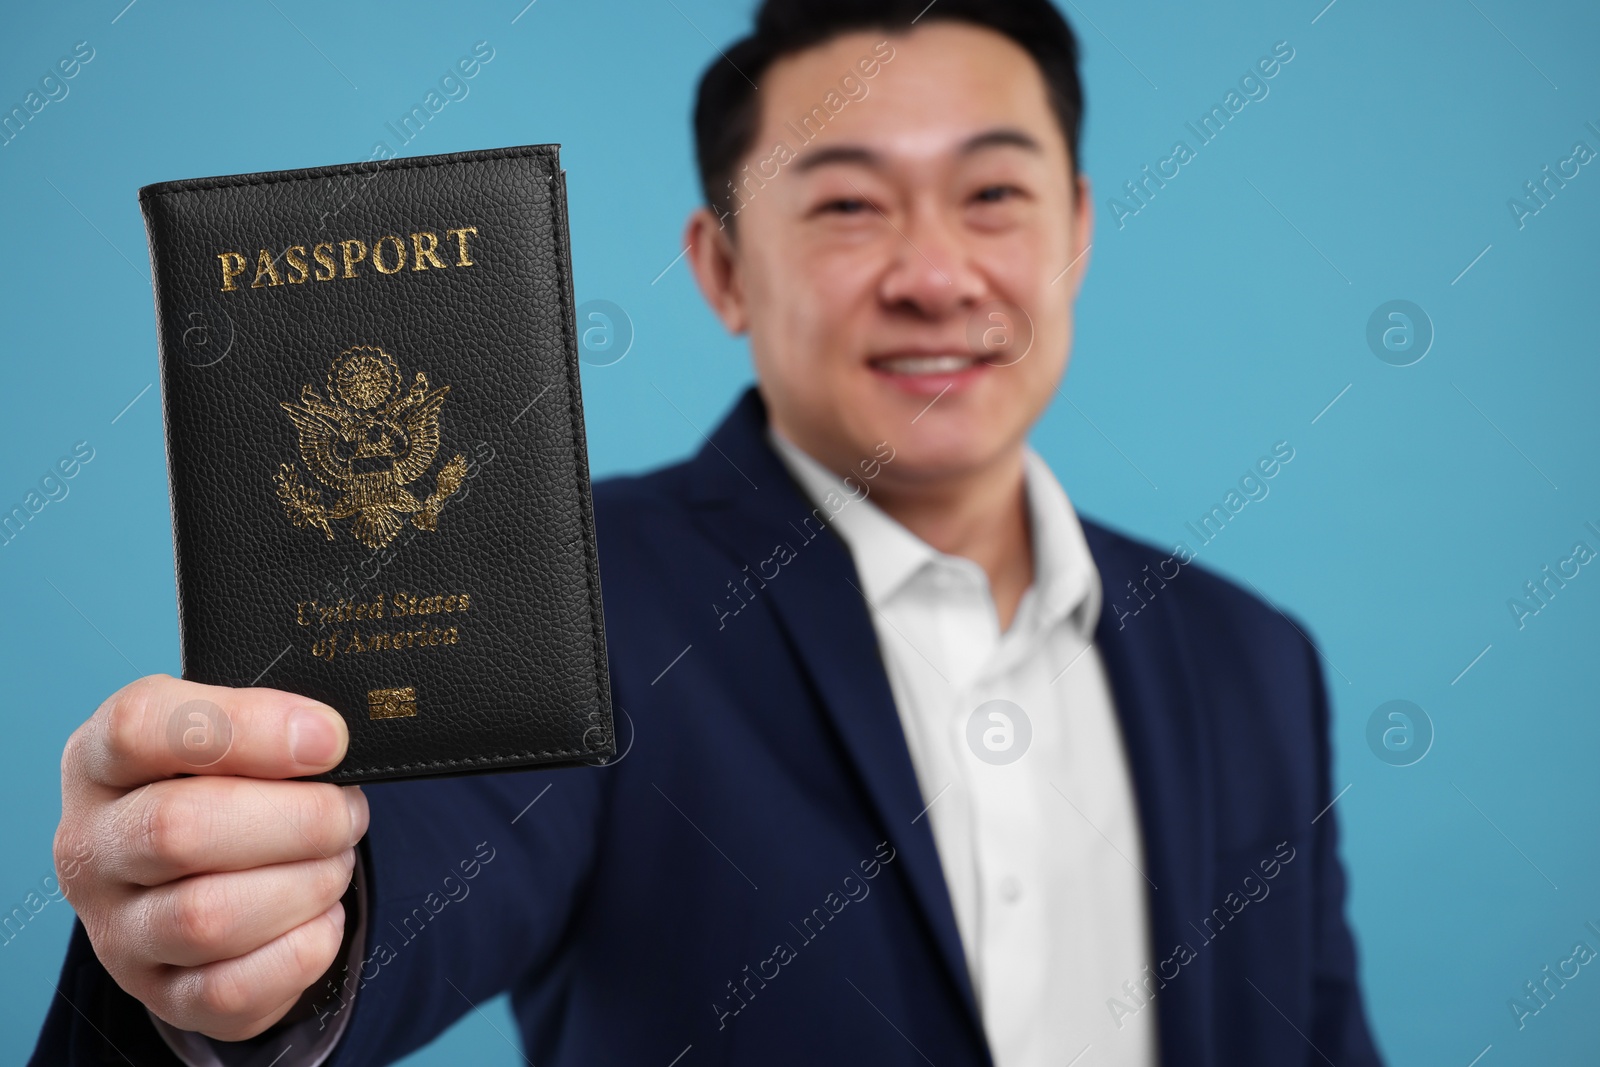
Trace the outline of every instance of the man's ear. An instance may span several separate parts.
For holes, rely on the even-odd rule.
[[[684,242],[696,281],[705,299],[730,333],[737,335],[746,332],[748,325],[742,282],[739,276],[737,251],[731,230],[721,223],[709,208],[700,207],[691,214],[685,226]]]

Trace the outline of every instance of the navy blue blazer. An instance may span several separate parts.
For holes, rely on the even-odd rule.
[[[620,757],[610,766],[366,786],[372,823],[364,844],[371,907],[363,967],[319,1006],[325,1024],[352,1013],[332,1065],[383,1064],[424,1045],[481,1001],[508,989],[531,1063],[980,1065],[990,1062],[949,898],[871,622],[847,548],[825,528],[764,439],[765,407],[750,390],[695,458],[651,474],[603,481],[594,490]],[[1129,756],[1143,834],[1153,948],[1150,970],[1105,993],[1110,1014],[1155,1010],[1166,1067],[1379,1063],[1361,1008],[1330,790],[1328,704],[1317,652],[1288,617],[1193,563],[1152,591],[1136,616],[1106,609],[1097,630]],[[102,970],[78,924],[35,1058],[36,1064],[174,1063],[135,1003]],[[1167,554],[1088,522],[1083,523],[1110,602],[1132,581],[1144,584]]]

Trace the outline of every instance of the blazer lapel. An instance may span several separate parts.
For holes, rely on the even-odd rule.
[[[1156,995],[1162,1062],[1167,1067],[1213,1067],[1212,965],[1203,934],[1197,926],[1219,902],[1208,899],[1214,881],[1213,760],[1188,646],[1169,598],[1157,598],[1135,615],[1118,620],[1109,608],[1101,613],[1096,636],[1112,687],[1139,808],[1146,873],[1156,887],[1149,893],[1152,969],[1184,946],[1195,955]],[[1085,533],[1107,592],[1138,576],[1151,557],[1147,552],[1136,556],[1128,542],[1085,520]]]
[[[864,788],[910,882],[912,892],[982,1044],[982,1028],[948,891],[921,795],[858,576],[847,548],[831,530],[804,525],[815,505],[806,499],[766,440],[766,409],[757,392],[750,388],[687,468],[691,500],[717,508],[705,524],[706,532],[746,564],[770,557],[776,544],[792,545],[797,558],[762,592],[792,640],[822,699],[823,707]]]

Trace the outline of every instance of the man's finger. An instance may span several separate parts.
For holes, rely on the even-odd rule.
[[[270,689],[208,686],[156,674],[133,682],[108,699],[68,744],[77,746],[80,765],[92,781],[115,788],[128,788],[183,774],[231,775],[277,779],[317,774],[332,768],[344,757],[349,733],[340,715],[325,705],[294,694]]]
[[[195,968],[173,970],[158,997],[161,1017],[180,1029],[196,1031],[223,1041],[238,1041],[264,1030],[274,1016],[280,1016],[327,970],[336,957],[344,935],[345,913],[342,904],[336,903],[326,912],[245,955]]]
[[[154,961],[188,968],[241,956],[322,914],[346,893],[354,865],[356,852],[351,848],[330,858],[280,864],[242,871],[196,875],[144,893],[137,906],[145,915],[144,926],[151,940]]]
[[[113,801],[100,825],[99,837],[116,845],[101,848],[100,873],[121,882],[154,887],[197,873],[231,871],[333,856],[354,845],[365,832],[371,815],[364,794],[355,786],[208,776],[156,782]]]

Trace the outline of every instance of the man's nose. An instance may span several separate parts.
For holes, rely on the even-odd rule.
[[[889,307],[908,308],[927,318],[938,319],[975,307],[985,298],[988,287],[974,265],[971,250],[957,221],[936,205],[924,202],[904,213],[899,221],[890,220],[898,234],[891,261],[880,282],[880,297]]]

